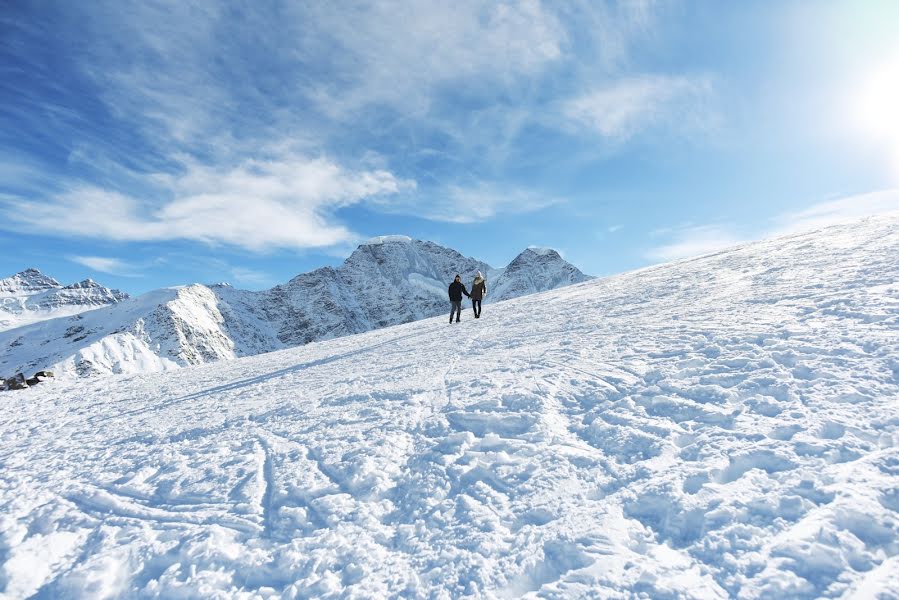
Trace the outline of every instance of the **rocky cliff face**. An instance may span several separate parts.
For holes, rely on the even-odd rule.
[[[34,289],[30,302],[52,312],[66,306],[78,306],[79,313],[0,332],[0,376],[51,368],[61,376],[82,376],[103,373],[131,373],[162,370],[256,354],[440,315],[448,311],[447,285],[458,272],[468,286],[478,270],[488,276],[488,303],[590,279],[552,251],[527,250],[502,270],[431,242],[390,235],[361,244],[339,268],[327,267],[299,275],[288,282],[262,292],[241,291],[225,284],[188,286],[154,291],[135,299],[87,280],[66,288],[49,278],[25,271],[8,289]],[[83,312],[106,303],[111,306]]]

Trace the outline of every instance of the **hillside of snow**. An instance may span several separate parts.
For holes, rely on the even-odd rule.
[[[899,590],[899,217],[893,215],[738,247],[727,251],[485,306],[482,318],[448,326],[444,316],[251,357],[169,372],[54,382],[1,396],[0,413],[0,590],[6,597],[431,598],[897,598]]]
[[[90,281],[61,289],[57,282],[32,269],[0,283],[0,308],[27,297],[33,318],[29,321],[22,317],[5,332],[0,327],[0,377],[48,369],[63,377],[160,371],[257,354],[418,320],[449,312],[447,286],[459,272],[469,284],[479,270],[488,276],[487,303],[553,289],[590,279],[552,250],[522,252],[506,269],[499,269],[439,245],[402,236],[380,236],[360,245],[338,268],[326,267],[299,275],[286,283],[261,292],[239,290],[227,285],[193,285],[155,291],[134,299],[115,298],[106,303],[115,304],[85,315],[87,300],[54,307],[52,314],[33,309],[51,297],[104,289]],[[11,290],[27,290],[27,296],[3,297],[5,282]]]

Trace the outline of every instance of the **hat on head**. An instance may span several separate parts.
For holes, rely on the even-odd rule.
[[[477,277],[482,278],[483,278],[482,273],[479,271],[477,271]]]

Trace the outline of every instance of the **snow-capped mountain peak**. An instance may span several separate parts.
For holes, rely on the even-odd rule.
[[[494,287],[493,299],[503,300],[524,295],[553,289],[590,280],[590,276],[586,275],[567,261],[555,250],[548,248],[529,247],[523,251],[503,270]]]
[[[414,240],[411,237],[403,235],[385,235],[381,236],[375,236],[365,241],[362,245],[379,245],[387,243],[410,243]]]
[[[0,331],[36,322],[63,316],[70,316],[88,310],[117,303],[128,297],[127,293],[105,287],[89,278],[63,287],[56,279],[45,275],[36,269],[31,268],[0,281]]]
[[[523,252],[530,252],[539,255],[543,255],[558,254],[558,252],[552,248],[535,246],[530,246]]]
[[[4,279],[0,279],[0,296],[25,296],[44,292],[51,289],[60,288],[61,284],[56,280],[51,277],[45,275],[37,269],[33,268],[29,268]]]

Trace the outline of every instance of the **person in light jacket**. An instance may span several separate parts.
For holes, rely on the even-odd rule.
[[[479,318],[481,313],[481,308],[482,300],[487,294],[486,282],[480,271],[478,271],[471,288],[470,297],[475,318]]]
[[[451,304],[450,323],[453,323],[453,315],[456,314],[456,323],[460,322],[462,297],[463,295],[470,297],[470,295],[461,281],[461,276],[457,274],[454,280],[450,285],[448,291]]]

